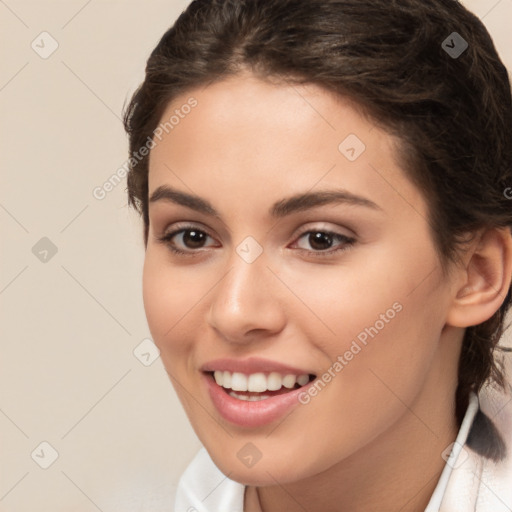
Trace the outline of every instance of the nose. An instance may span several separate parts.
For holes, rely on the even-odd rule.
[[[212,291],[211,300],[207,321],[226,342],[242,344],[262,338],[267,338],[278,333],[284,328],[286,320],[285,312],[280,299],[278,285],[280,284],[278,280],[267,266],[265,258],[261,256],[254,262],[248,263],[234,253],[229,263],[228,271]]]

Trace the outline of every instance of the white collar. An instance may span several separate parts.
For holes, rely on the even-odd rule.
[[[469,403],[459,431],[455,441],[449,450],[449,456],[445,458],[446,462],[436,487],[424,512],[438,512],[440,508],[453,468],[459,465],[462,459],[466,457],[466,453],[464,447],[475,416],[479,408],[479,403],[478,396],[472,392],[469,398]]]

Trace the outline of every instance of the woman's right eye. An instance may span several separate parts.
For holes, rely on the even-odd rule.
[[[158,241],[164,244],[173,252],[177,254],[191,254],[198,251],[196,249],[202,249],[213,246],[216,247],[219,245],[206,245],[208,239],[214,239],[204,231],[194,227],[184,227],[165,234],[161,237],[158,237]]]

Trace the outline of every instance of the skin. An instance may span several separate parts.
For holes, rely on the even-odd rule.
[[[511,273],[511,240],[500,231],[476,241],[459,265],[444,276],[427,221],[427,203],[399,166],[393,137],[367,120],[349,100],[334,97],[315,85],[293,86],[265,82],[247,73],[189,92],[171,102],[161,119],[166,119],[193,95],[199,104],[153,148],[150,155],[149,196],[162,184],[205,199],[218,211],[220,218],[163,199],[149,204],[150,227],[143,274],[144,303],[149,326],[166,369],[194,429],[217,466],[232,479],[247,485],[245,511],[422,511],[427,504],[445,463],[441,454],[457,435],[454,407],[458,360],[465,327],[489,318],[500,305]],[[298,405],[286,418],[260,428],[241,428],[223,420],[202,385],[200,366],[219,357],[244,358],[255,356],[284,362],[321,376],[350,346],[353,340],[398,301],[403,309],[306,405]],[[343,203],[326,204],[277,219],[269,215],[270,206],[295,194],[342,189],[375,202],[378,208]],[[175,246],[188,253],[178,256],[157,239],[185,224],[208,233],[203,245],[193,245],[179,234],[172,239]],[[365,143],[367,149],[352,163],[337,148],[350,133]],[[264,251],[253,263],[246,263],[235,250],[248,235],[254,238]],[[309,232],[332,232],[356,239],[352,246],[334,236],[330,250],[312,245]],[[247,442],[254,443],[263,456],[252,468],[245,467],[236,454]],[[346,250],[320,255],[343,246]],[[476,252],[483,255],[474,265]]]

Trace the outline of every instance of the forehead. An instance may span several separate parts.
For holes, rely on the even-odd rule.
[[[316,85],[301,85],[273,84],[249,75],[241,75],[205,87],[194,89],[176,98],[166,109],[161,119],[161,137],[154,139],[156,145],[150,152],[149,193],[163,184],[171,184],[203,192],[208,195],[214,192],[224,193],[226,198],[235,193],[250,192],[252,200],[274,199],[285,190],[292,194],[319,186],[344,188],[356,193],[370,195],[378,203],[402,201],[424,210],[423,197],[398,166],[395,138],[375,125],[348,99],[337,97]]]

